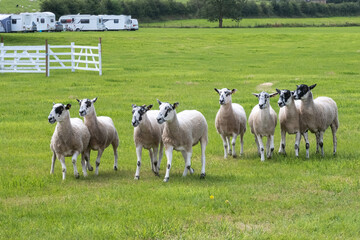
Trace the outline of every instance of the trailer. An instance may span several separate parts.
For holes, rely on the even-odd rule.
[[[47,31],[54,31],[55,29],[55,14],[50,12],[35,12],[33,13],[29,13],[11,14],[11,31],[14,32],[27,32],[40,31],[38,32]]]
[[[130,22],[130,30],[133,30],[134,31],[139,29],[138,22],[138,20],[136,19],[131,19]]]
[[[105,26],[105,30],[130,30],[131,22],[131,16],[129,15],[98,15],[103,18],[103,21]]]
[[[0,33],[6,33],[11,32],[11,15],[9,14],[0,14]]]
[[[101,16],[93,15],[84,15],[78,14],[76,15],[65,15],[60,17],[59,20],[62,25],[63,23],[63,27],[65,31],[103,31],[106,29]]]

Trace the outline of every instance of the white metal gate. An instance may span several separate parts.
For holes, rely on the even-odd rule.
[[[101,37],[99,40],[98,46],[79,46],[72,42],[71,45],[48,45],[47,43],[43,46],[5,46],[2,42],[0,45],[0,73],[12,72],[33,73],[46,73],[46,76],[50,76],[50,70],[61,69],[70,69],[74,72],[76,70],[98,71],[100,76],[102,73],[101,44]]]

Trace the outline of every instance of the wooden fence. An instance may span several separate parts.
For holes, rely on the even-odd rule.
[[[44,73],[48,76],[50,76],[50,70],[63,69],[70,69],[74,72],[76,70],[98,71],[100,76],[102,73],[101,44],[101,38],[99,38],[98,46],[79,46],[72,42],[71,45],[49,45],[46,39],[45,45],[37,46],[5,46],[2,38],[0,45],[0,73]]]

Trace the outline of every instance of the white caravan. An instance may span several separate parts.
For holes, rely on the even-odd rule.
[[[54,14],[50,12],[36,12],[34,13],[29,13],[11,14],[11,31],[13,32],[34,31],[54,31],[55,29],[55,14]]]
[[[106,30],[130,30],[131,22],[131,16],[129,15],[98,15],[103,18],[103,20],[105,27]]]
[[[103,22],[103,20],[101,16],[93,15],[83,15],[77,14],[79,15],[65,15],[60,17],[59,20],[62,25],[63,23],[63,27],[65,31],[101,31],[105,30],[105,26]]]

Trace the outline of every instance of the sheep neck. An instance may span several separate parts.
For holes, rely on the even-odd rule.
[[[92,137],[95,136],[99,136],[100,132],[99,129],[97,116],[94,108],[94,111],[92,113],[88,114],[84,117],[84,122],[85,124],[88,128],[90,132]]]
[[[61,139],[66,143],[72,142],[71,141],[73,133],[72,124],[71,126],[70,116],[68,116],[62,121],[57,123],[58,134],[60,138]]]
[[[270,111],[271,107],[270,104],[264,109],[260,109],[260,115],[262,122],[267,122],[269,118],[270,119],[271,118]]]
[[[141,135],[142,134],[149,135],[149,134],[152,130],[152,127],[150,123],[149,119],[147,115],[147,113],[146,113],[142,116],[142,120],[138,127],[139,127]]]
[[[311,114],[313,112],[314,104],[312,92],[309,92],[309,94],[307,98],[303,99],[302,100],[302,108],[301,106],[302,112],[310,113]]]
[[[222,113],[222,114],[227,115],[231,115],[233,114],[232,101],[229,101],[229,102],[223,105],[220,105],[220,109]]]
[[[174,116],[170,121],[169,119],[166,123],[170,133],[171,133],[172,136],[179,136],[180,127],[176,112],[175,112]]]
[[[295,116],[297,115],[297,111],[296,106],[293,98],[290,103],[288,104],[290,105],[286,105],[287,115],[291,117],[291,116]]]

